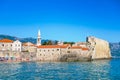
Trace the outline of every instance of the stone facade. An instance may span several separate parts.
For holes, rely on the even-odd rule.
[[[0,50],[5,51],[11,51],[12,49],[12,47],[13,41],[8,39],[3,39],[1,40],[0,41]]]
[[[60,61],[60,57],[62,56],[59,56],[63,53],[62,52],[66,53],[66,49],[69,47],[67,46],[53,45],[48,45],[46,46],[39,46],[37,49],[37,53],[36,57],[37,55],[37,60],[42,61]]]
[[[23,43],[22,46],[22,51],[25,52],[32,52],[36,53],[37,51],[37,47],[35,46],[36,45],[30,42],[25,42],[27,43]]]
[[[111,55],[109,43],[107,41],[93,37],[89,37],[88,36],[87,41],[91,47],[91,48],[93,51],[91,57],[92,55],[92,59],[104,59],[111,58]]]
[[[87,45],[87,43],[85,42],[78,42],[73,45],[74,46],[79,46],[86,47]]]
[[[84,59],[82,58],[87,58],[88,60],[89,53],[89,49],[87,48],[82,47],[78,46],[74,47],[76,46],[73,47],[69,45],[49,45],[45,46],[39,46],[37,49],[37,53],[36,57],[37,55],[37,60],[40,61],[76,61],[82,59],[80,58]]]

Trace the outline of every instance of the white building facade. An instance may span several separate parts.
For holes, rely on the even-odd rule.
[[[18,40],[17,40],[13,42],[12,47],[12,51],[16,51],[21,52],[22,47],[22,43]]]

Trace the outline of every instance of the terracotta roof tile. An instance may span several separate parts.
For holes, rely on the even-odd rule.
[[[0,40],[1,43],[13,43],[13,40],[7,39],[4,39]]]
[[[69,46],[59,45],[41,45],[43,46],[38,46],[38,48],[67,48]]]
[[[82,48],[83,51],[88,50],[90,49],[87,48]]]
[[[71,49],[82,49],[82,47],[80,46],[72,46]]]
[[[26,42],[26,43],[21,44],[24,46],[34,46],[36,45],[30,42]]]
[[[90,50],[88,48],[79,46],[73,46],[69,49],[82,49],[83,51],[88,50]]]

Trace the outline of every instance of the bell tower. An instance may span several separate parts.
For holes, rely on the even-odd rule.
[[[39,29],[38,31],[37,42],[37,46],[40,46],[41,44],[41,34]]]

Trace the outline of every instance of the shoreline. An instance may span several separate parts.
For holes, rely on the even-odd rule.
[[[26,63],[31,62],[50,62],[48,63],[55,62],[59,62],[57,63],[62,62],[91,62],[101,60],[110,60],[115,58],[102,58],[100,59],[89,60],[85,60],[73,61],[37,61],[39,60],[33,61],[11,61],[13,60],[9,61],[0,61],[0,63],[21,63],[28,62]]]

